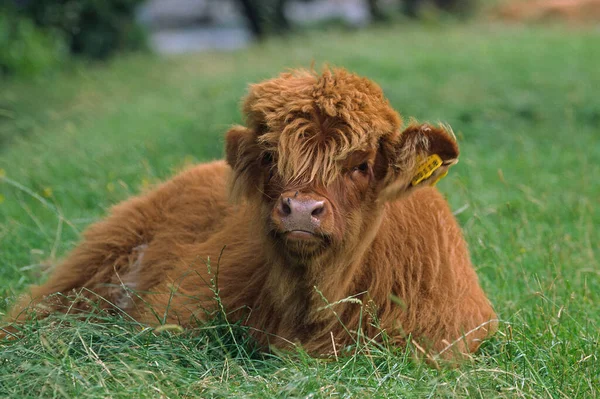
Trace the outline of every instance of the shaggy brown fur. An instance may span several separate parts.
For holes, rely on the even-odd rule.
[[[215,309],[214,284],[231,318],[244,319],[261,345],[283,347],[297,341],[315,355],[331,352],[356,341],[359,333],[378,338],[382,328],[399,345],[411,338],[422,347],[449,356],[476,351],[482,339],[495,331],[495,314],[480,287],[459,227],[444,198],[429,184],[458,159],[458,147],[448,128],[414,124],[401,131],[401,117],[390,107],[380,88],[370,81],[339,69],[315,73],[298,70],[252,86],[243,106],[247,126],[234,126],[226,135],[226,160],[195,166],[148,193],[115,206],[108,218],[89,227],[78,247],[60,264],[45,284],[34,287],[9,314],[14,321],[25,319],[28,306],[40,317],[61,309],[85,309],[85,301],[73,302],[72,293],[98,299],[105,308],[117,306],[139,320],[148,324],[173,323],[189,325],[196,319],[205,320]],[[288,226],[286,202],[323,205],[306,218],[307,227],[297,231]],[[429,178],[413,187],[411,181],[419,164],[431,154],[439,154],[444,164]]]

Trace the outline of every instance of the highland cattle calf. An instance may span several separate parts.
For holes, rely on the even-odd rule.
[[[119,308],[145,324],[178,323],[186,327],[216,312],[215,289],[230,319],[241,320],[250,327],[259,345],[284,347],[295,341],[314,355],[326,354],[352,344],[359,336],[377,338],[384,330],[391,341],[401,346],[411,339],[425,350],[451,357],[471,353],[495,330],[495,314],[479,284],[460,229],[442,195],[432,185],[457,161],[458,147],[449,128],[412,123],[402,131],[402,122],[375,83],[340,69],[326,70],[321,74],[298,70],[251,86],[243,106],[246,126],[234,126],[226,134],[226,160],[197,165],[149,192],[116,205],[107,218],[88,227],[81,242],[53,272],[46,283],[32,288],[10,312],[11,321],[22,321],[28,316],[42,317],[53,311],[85,311],[88,298],[109,309]]]

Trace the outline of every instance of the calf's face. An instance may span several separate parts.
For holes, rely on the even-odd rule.
[[[346,251],[369,239],[386,201],[396,200],[417,188],[438,179],[459,156],[455,141],[445,128],[413,124],[401,132],[401,119],[384,97],[380,88],[368,80],[340,69],[319,75],[303,71],[281,75],[277,78],[252,86],[244,105],[247,127],[235,126],[227,133],[226,154],[228,163],[232,168],[231,195],[233,200],[247,201],[275,247],[290,257],[306,261],[334,251]]]
[[[315,257],[329,248],[341,248],[360,237],[364,220],[375,215],[376,181],[374,177],[373,166],[375,159],[375,152],[357,151],[345,159],[339,160],[339,170],[328,182],[321,179],[287,179],[278,172],[279,168],[274,162],[265,168],[262,195],[259,201],[263,208],[263,219],[270,237],[275,240],[278,246],[288,251],[291,255],[302,258]],[[324,170],[316,170],[322,176]]]

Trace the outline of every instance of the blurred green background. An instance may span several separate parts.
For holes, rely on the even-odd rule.
[[[396,109],[406,118],[452,124],[461,148],[460,162],[439,185],[463,227],[480,280],[501,319],[500,331],[473,361],[459,369],[437,370],[412,361],[409,352],[377,347],[358,348],[351,357],[328,363],[299,353],[260,355],[223,344],[230,331],[218,323],[190,334],[159,333],[116,317],[101,323],[55,318],[25,326],[23,339],[0,342],[0,397],[422,397],[599,397],[600,279],[599,251],[600,201],[600,36],[597,0],[552,1],[492,2],[253,1],[258,18],[258,32],[242,1],[81,1],[12,1],[0,8],[0,315],[29,284],[43,281],[52,265],[75,246],[83,229],[106,214],[109,207],[167,178],[188,165],[223,157],[223,132],[242,119],[238,109],[248,84],[271,77],[288,68],[330,65],[341,66],[377,81]]]

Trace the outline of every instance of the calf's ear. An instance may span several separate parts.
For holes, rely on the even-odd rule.
[[[245,98],[242,109],[247,127],[239,125],[234,126],[226,133],[226,161],[233,170],[230,181],[230,198],[234,203],[238,203],[245,199],[249,199],[261,192],[257,188],[260,182],[261,170],[261,160],[264,154],[258,143],[258,137],[266,132],[266,112],[271,109],[273,105],[269,100],[277,92],[277,85],[273,85],[274,79],[262,83],[251,85],[248,94]]]
[[[411,123],[400,135],[395,142],[391,142],[383,140],[380,147],[380,155],[386,168],[382,182],[382,187],[379,197],[380,201],[393,201],[409,194],[421,187],[433,185],[447,174],[449,167],[457,163],[459,153],[457,143],[450,127],[442,125],[434,126],[427,124]]]
[[[230,199],[235,203],[239,203],[244,199],[249,197],[252,193],[257,191],[255,187],[257,179],[260,174],[259,161],[261,153],[256,141],[255,133],[246,127],[237,125],[232,127],[226,134],[226,161],[232,169],[229,186],[230,190]]]

